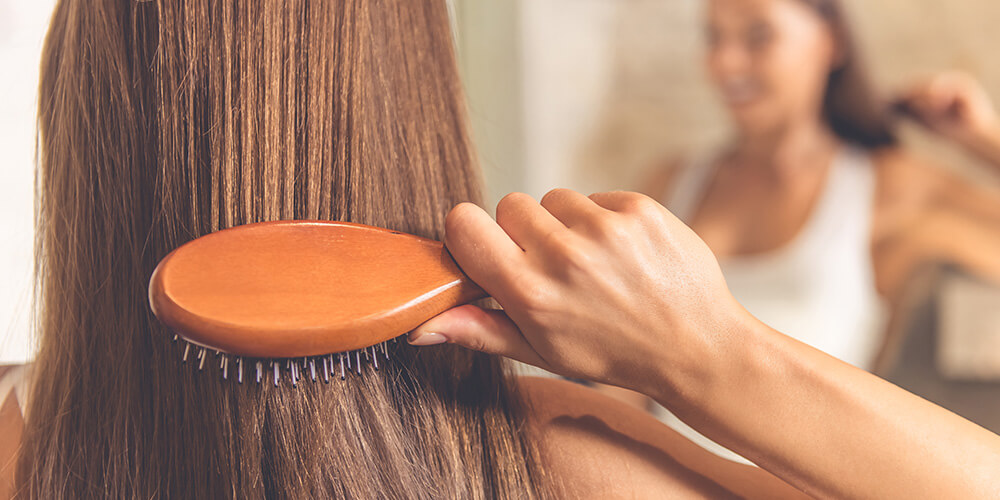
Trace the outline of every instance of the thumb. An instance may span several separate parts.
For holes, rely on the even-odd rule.
[[[551,371],[548,366],[526,340],[517,326],[502,310],[486,310],[470,304],[466,304],[446,311],[420,325],[410,333],[407,340],[412,345],[419,346],[434,345],[446,342],[457,344],[469,349],[507,357]]]

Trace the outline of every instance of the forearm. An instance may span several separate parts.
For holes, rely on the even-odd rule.
[[[814,496],[848,498],[994,498],[1000,495],[1000,438],[949,412],[866,373],[774,331],[759,322],[748,320],[735,331],[721,337],[730,347],[720,346],[710,360],[697,363],[702,368],[689,372],[698,376],[673,377],[683,382],[653,396],[701,432]]]

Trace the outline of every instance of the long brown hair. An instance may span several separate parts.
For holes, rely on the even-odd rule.
[[[180,362],[179,346],[149,312],[145,287],[156,262],[174,248],[195,237],[233,225],[279,219],[331,219],[368,223],[435,238],[442,237],[444,213],[459,201],[480,201],[480,185],[468,136],[445,0],[220,0],[170,0],[146,2],[123,0],[62,0],[56,8],[45,44],[41,75],[39,167],[37,180],[38,352],[17,477],[20,495],[38,498],[533,498],[542,490],[537,456],[523,429],[520,401],[499,359],[446,346],[419,350],[400,344],[384,368],[342,381],[272,385],[222,380],[218,363],[207,362],[204,372]]]
[[[872,83],[859,49],[841,0],[798,0],[814,10],[829,26],[839,46],[841,53],[839,64],[830,71],[823,103],[824,119],[833,132],[845,141],[870,149],[894,145],[897,141],[889,104],[879,97]]]

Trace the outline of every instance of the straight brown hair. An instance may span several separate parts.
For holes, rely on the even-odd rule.
[[[500,359],[447,346],[418,349],[399,343],[384,367],[341,381],[272,385],[223,380],[211,356],[203,371],[180,361],[180,348],[150,312],[145,291],[154,265],[173,248],[201,235],[234,225],[280,219],[331,219],[372,224],[434,238],[442,237],[444,214],[459,201],[480,202],[480,184],[465,119],[445,0],[161,0],[63,0],[57,5],[45,44],[41,70],[39,167],[37,174],[37,354],[16,481],[20,497],[35,498],[531,498],[545,496],[539,459],[524,425],[524,407]]]

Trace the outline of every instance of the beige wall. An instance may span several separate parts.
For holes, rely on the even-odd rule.
[[[5,70],[0,77],[0,180],[0,294],[0,363],[23,363],[33,356],[29,337],[33,260],[33,204],[35,141],[35,118],[37,101],[38,67],[43,37],[55,2],[51,0],[30,1],[0,0],[0,66]]]
[[[518,91],[497,95],[471,92],[474,106],[516,111],[517,118],[502,125],[511,142],[480,143],[483,156],[489,161],[498,155],[521,164],[504,163],[510,177],[496,193],[518,189],[537,195],[554,186],[568,186],[588,191],[633,186],[639,171],[664,157],[700,151],[723,139],[728,131],[725,118],[705,80],[700,66],[702,1],[694,0],[524,0],[505,2],[490,0],[459,0],[459,4],[506,4],[509,34],[495,41],[511,51],[513,66],[480,64],[469,77],[485,81],[499,77],[518,84]],[[881,0],[877,1],[847,0],[848,8],[875,77],[886,91],[910,79],[935,70],[951,68],[966,70],[980,77],[995,97],[1000,96],[1000,4],[992,0]],[[912,130],[905,131],[908,143],[942,162],[964,168],[969,162],[961,155]],[[460,21],[459,31],[483,31]],[[473,121],[490,122],[490,117],[478,116]]]
[[[487,203],[494,204],[502,193],[523,189],[525,181],[523,166],[524,158],[522,90],[519,11],[516,2],[485,0],[454,0],[452,4],[456,30],[456,43],[459,54],[459,64],[468,98],[470,119],[480,155],[480,162],[488,189]]]

